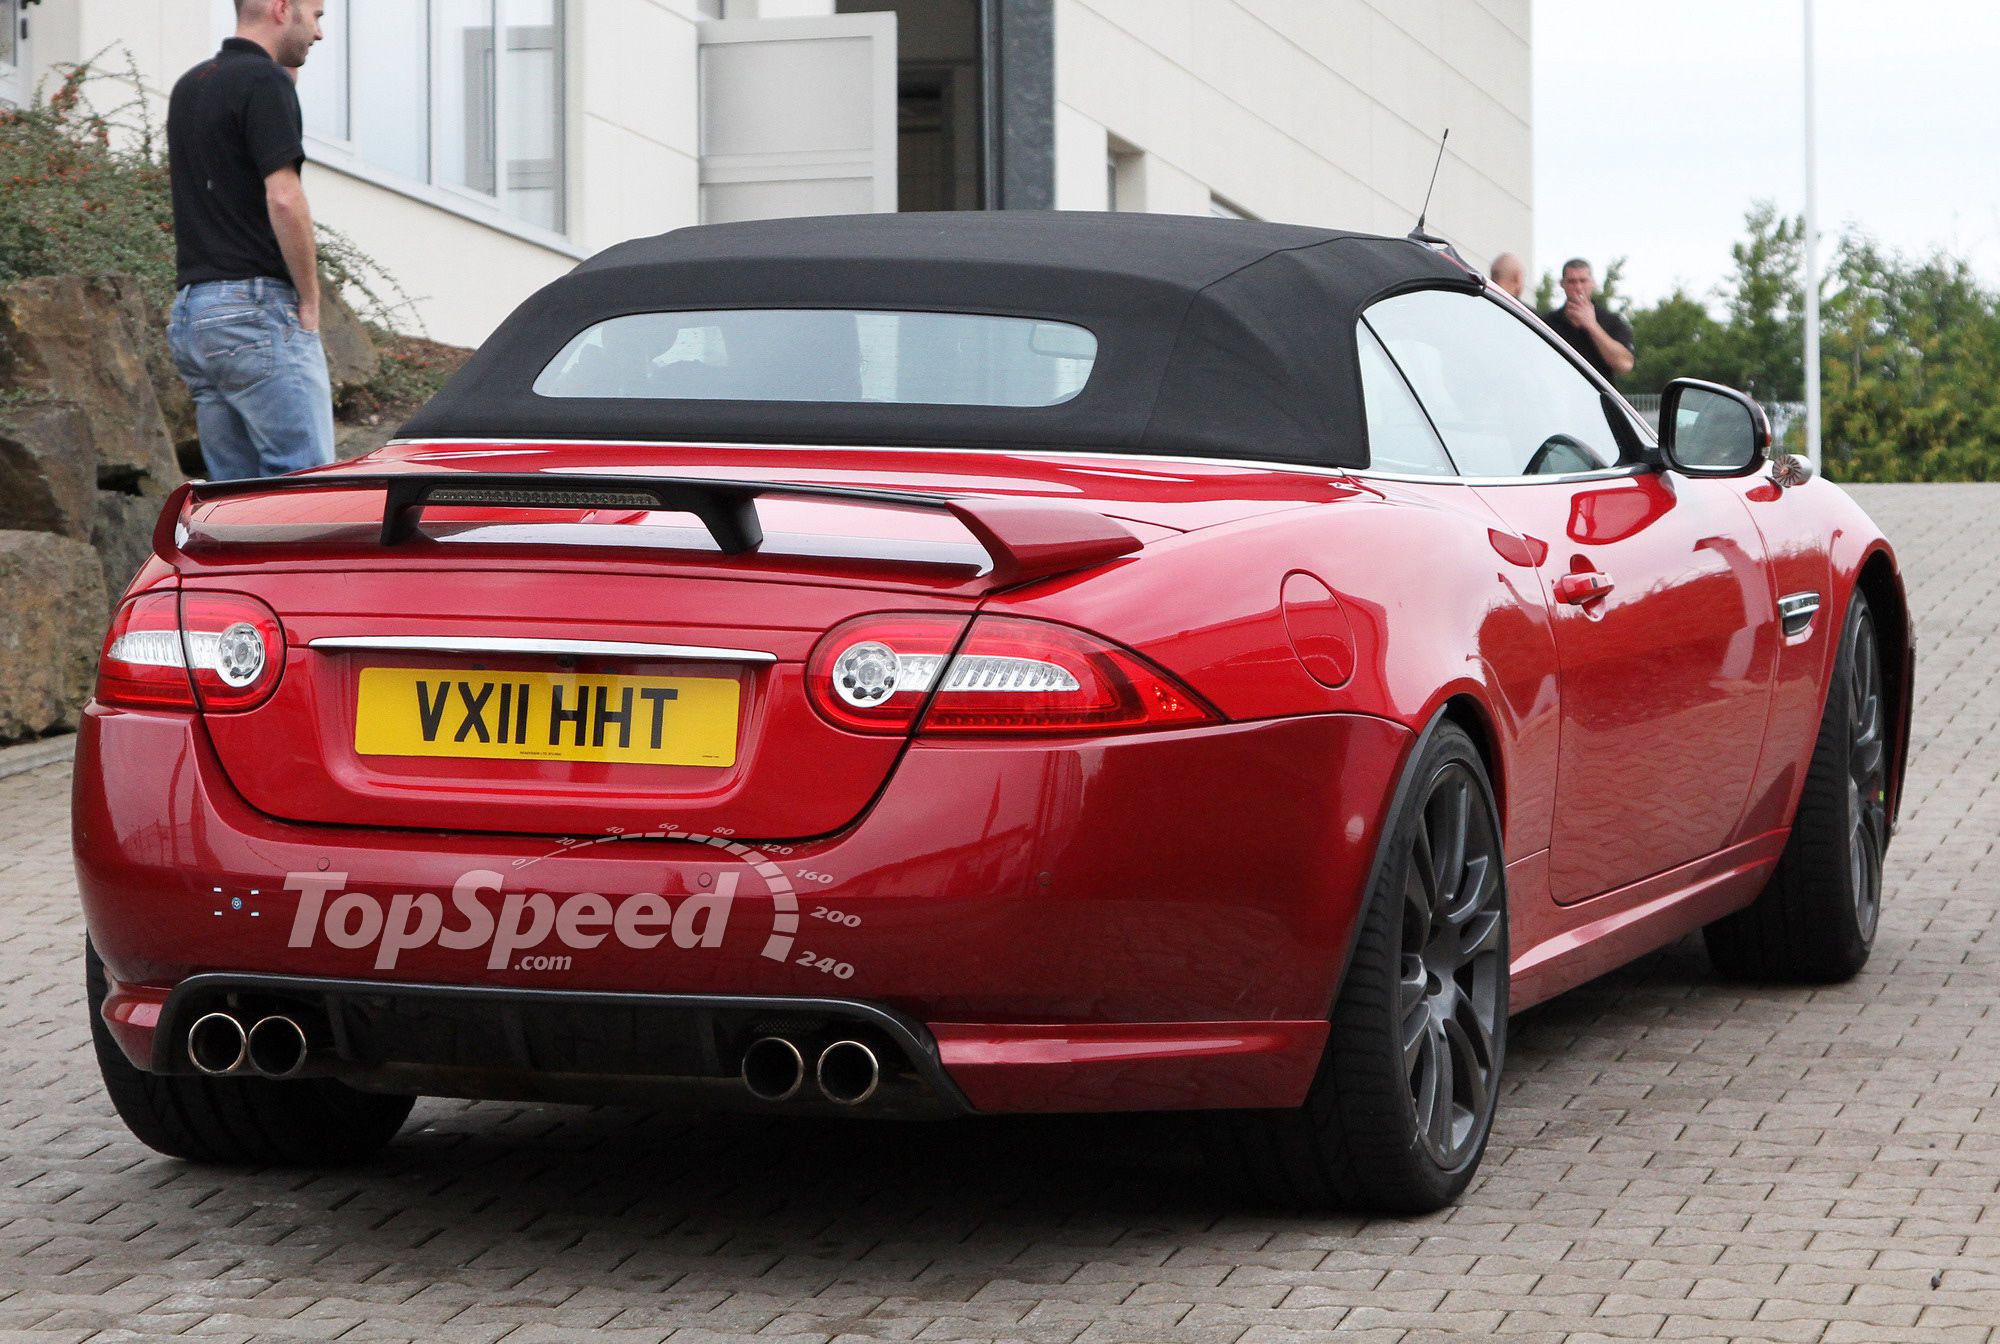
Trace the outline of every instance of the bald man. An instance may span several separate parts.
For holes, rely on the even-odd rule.
[[[1511,253],[1502,253],[1493,260],[1488,274],[1494,284],[1516,299],[1521,301],[1524,291],[1524,271],[1519,258]]]
[[[168,334],[176,364],[193,397],[206,474],[213,480],[276,475],[332,461],[332,401],[320,327],[320,296],[313,222],[299,173],[305,160],[295,74],[320,36],[325,0],[235,0],[237,29],[217,53],[181,77],[171,93],[167,126],[177,257],[177,292]]]

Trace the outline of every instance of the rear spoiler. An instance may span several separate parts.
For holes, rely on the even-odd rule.
[[[993,561],[992,583],[1002,586],[1089,567],[1140,550],[1141,539],[1118,522],[1080,506],[1057,501],[965,496],[767,481],[648,476],[470,472],[408,473],[313,472],[279,477],[181,484],[167,500],[154,532],[153,550],[170,565],[180,556],[187,514],[197,504],[236,496],[293,491],[383,489],[385,496],[380,542],[387,548],[412,541],[424,509],[430,505],[481,506],[526,509],[642,509],[693,514],[707,529],[724,555],[754,552],[764,539],[755,501],[766,495],[820,498],[951,513],[973,535]]]

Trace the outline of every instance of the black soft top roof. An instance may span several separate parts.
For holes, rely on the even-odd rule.
[[[468,364],[399,431],[409,438],[617,439],[1112,450],[1359,466],[1367,464],[1353,326],[1362,309],[1382,296],[1411,288],[1479,288],[1481,280],[1430,249],[1406,240],[1304,227],[1195,217],[1067,212],[959,212],[855,215],[691,227],[614,246],[535,294],[509,317]],[[643,312],[760,307],[842,308],[969,312],[1060,320],[1090,329],[1099,339],[1098,360],[1081,394],[1055,407],[1011,407],[542,397],[531,390],[537,376],[577,333],[612,316]]]

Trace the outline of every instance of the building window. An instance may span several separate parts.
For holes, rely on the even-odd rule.
[[[1107,139],[1106,178],[1106,209],[1113,212],[1143,212],[1147,209],[1143,181],[1145,155],[1141,150],[1113,136]]]
[[[366,165],[470,196],[528,224],[560,233],[565,228],[564,115],[564,0],[349,0],[325,17],[323,40],[311,55],[298,83],[308,132],[345,145]]]
[[[30,102],[29,77],[30,62],[25,47],[20,0],[0,0],[0,103],[24,106]]]

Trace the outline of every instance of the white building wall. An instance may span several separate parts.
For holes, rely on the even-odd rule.
[[[304,179],[315,217],[340,230],[385,270],[411,299],[418,322],[398,322],[399,326],[418,328],[432,339],[465,346],[476,346],[529,294],[574,267],[577,257],[523,239],[509,231],[477,223],[406,192],[381,187],[359,177],[322,166],[309,166]]]
[[[698,156],[697,24],[703,16],[695,0],[570,0],[572,51],[571,219],[571,240],[587,255],[629,238],[656,234],[697,221],[699,211]]]
[[[1259,217],[1401,234],[1416,220],[1440,130],[1453,129],[1430,220],[1479,265],[1501,250],[1530,252],[1529,0],[1055,0],[1055,201],[1060,209],[1105,209],[1116,188],[1117,208],[1201,214],[1216,200]],[[338,146],[310,142],[306,185],[317,214],[381,262],[413,298],[423,327],[437,339],[476,345],[527,294],[609,244],[693,223],[700,217],[697,24],[702,20],[830,15],[835,0],[568,0],[566,22],[566,232],[550,235],[448,192],[344,157]],[[128,52],[161,108],[173,80],[215,48],[227,0],[54,0],[32,9],[33,59],[44,86],[54,65],[97,56],[118,67]]]
[[[1430,224],[1482,267],[1498,252],[1532,250],[1529,0],[1056,0],[1057,198],[1058,208],[1103,209],[1109,197],[1106,154],[1119,152],[1117,208],[1179,213],[1203,213],[1214,198],[1261,218],[1401,235],[1416,221],[1442,129],[1452,133],[1430,212]]]
[[[1108,133],[1105,127],[1059,99],[1054,110],[1054,131],[1056,174],[1054,196],[1056,209],[1081,210],[1102,210],[1107,208],[1108,195],[1107,184],[1111,152]]]

